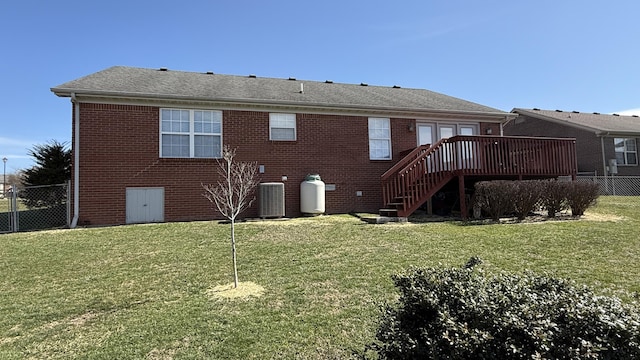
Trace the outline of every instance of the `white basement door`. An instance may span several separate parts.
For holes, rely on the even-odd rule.
[[[160,222],[164,222],[164,188],[160,187],[161,188],[126,188],[126,223],[139,223]]]

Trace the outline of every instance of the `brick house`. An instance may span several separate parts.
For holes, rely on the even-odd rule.
[[[223,144],[237,149],[237,161],[256,161],[260,166],[260,182],[279,182],[284,184],[285,216],[300,216],[300,184],[308,174],[319,174],[326,184],[325,213],[376,212],[381,208],[397,207],[397,215],[408,215],[454,178],[454,161],[479,162],[472,167],[475,174],[482,166],[478,155],[453,155],[464,146],[476,151],[480,145],[475,138],[489,139],[491,146],[497,147],[501,126],[518,115],[426,90],[314,81],[226,75],[126,67],[112,67],[50,89],[56,96],[72,98],[73,194],[73,225],[102,225],[140,222],[205,220],[219,217],[202,194],[201,183],[217,183],[217,161]],[[425,166],[410,185],[407,181],[407,171],[421,165]],[[398,205],[397,199],[409,198],[407,186],[411,186],[412,201]],[[258,211],[255,205],[244,216],[257,217]],[[463,179],[456,188],[464,189],[468,185]],[[432,172],[437,173],[437,178],[423,178]]]
[[[587,113],[572,111],[529,109],[516,108],[511,111],[520,116],[504,125],[504,131],[505,135],[559,137],[568,137],[576,139],[576,147],[578,167],[578,172],[599,175],[610,175],[613,168],[609,166],[615,160],[618,175],[629,176],[640,176],[640,168],[638,164],[638,155],[637,144],[640,137],[640,119],[637,115],[625,116],[614,114]]]

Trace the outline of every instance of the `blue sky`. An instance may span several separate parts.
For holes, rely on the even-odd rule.
[[[640,115],[640,28],[638,24],[640,2],[633,0],[595,1],[591,0],[481,1],[470,0],[352,1],[245,1],[241,0],[179,1],[57,1],[7,0],[1,8],[0,100],[1,104],[0,157],[8,157],[7,173],[32,166],[27,150],[53,139],[63,142],[71,140],[71,107],[69,99],[55,97],[49,88],[114,65],[119,65],[241,75],[255,74],[266,77],[295,77],[299,79],[424,88],[507,111],[515,107],[610,113],[629,110]]]

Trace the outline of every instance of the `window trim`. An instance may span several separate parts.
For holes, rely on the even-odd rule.
[[[638,166],[638,158],[637,139],[632,137],[631,138],[615,137],[613,139],[614,155],[617,160],[617,154],[621,153],[623,155],[624,163],[617,163],[617,166]],[[634,153],[635,155],[636,162],[632,164],[628,163],[628,159],[627,154]],[[634,142],[634,146],[636,150],[627,150],[627,141],[631,140]],[[617,140],[622,140],[623,146],[623,151],[618,151],[616,146]]]
[[[159,145],[158,152],[160,158],[177,159],[219,159],[222,157],[223,139],[223,113],[221,110],[207,109],[196,109],[174,108],[166,108],[159,108]],[[176,111],[189,111],[189,132],[163,131],[162,125],[163,119],[162,114],[163,110]],[[183,156],[163,155],[163,135],[174,135],[189,136],[189,156]],[[204,112],[210,112],[213,114],[218,114],[215,118],[219,118],[220,126],[220,131],[211,133],[197,132],[195,130],[195,112],[199,111]],[[218,137],[220,140],[220,147],[217,156],[195,156],[195,138],[198,136],[207,136]]]
[[[297,141],[297,117],[295,113],[269,113],[269,141]],[[272,133],[274,129],[293,129],[293,139],[274,139]],[[289,121],[293,120],[293,127],[273,127],[272,122],[276,120],[276,117],[284,117],[284,119]]]
[[[393,156],[392,147],[391,118],[383,117],[369,117],[368,120],[368,133],[367,131],[368,139],[369,155],[369,159],[375,161],[385,161],[392,160]],[[385,120],[388,127],[388,137],[372,138],[371,135],[371,128],[372,120]],[[372,150],[372,140],[383,141],[387,141],[388,150],[389,156],[387,157],[374,157]]]

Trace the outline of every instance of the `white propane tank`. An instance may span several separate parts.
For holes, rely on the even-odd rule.
[[[300,186],[301,202],[301,212],[306,215],[317,215],[325,213],[325,183],[323,182],[318,174],[310,174],[305,177],[305,181],[302,182]]]

